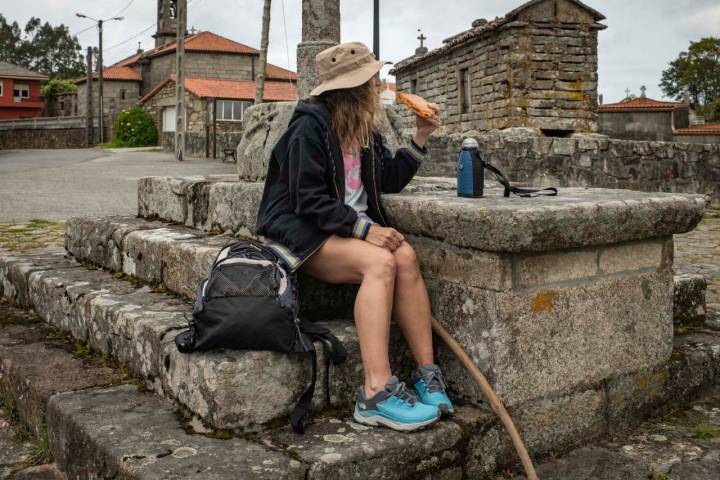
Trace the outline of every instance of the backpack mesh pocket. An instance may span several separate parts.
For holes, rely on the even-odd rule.
[[[266,296],[272,297],[277,294],[278,287],[274,267],[244,264],[231,264],[217,269],[208,283],[206,295],[207,299],[243,296],[261,297]]]

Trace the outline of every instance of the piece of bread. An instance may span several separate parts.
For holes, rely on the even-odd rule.
[[[429,118],[433,116],[435,112],[430,106],[428,101],[418,95],[407,93],[398,93],[397,96],[404,104],[420,117]]]

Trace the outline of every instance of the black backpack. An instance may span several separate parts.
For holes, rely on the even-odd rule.
[[[290,417],[292,428],[299,433],[304,433],[304,422],[310,408],[317,377],[317,360],[314,341],[323,341],[326,365],[325,380],[326,403],[329,402],[329,379],[328,372],[330,363],[339,364],[345,360],[346,352],[340,341],[326,327],[305,321],[298,316],[299,304],[296,277],[271,249],[258,242],[249,240],[234,242],[223,247],[216,257],[207,278],[201,283],[189,323],[189,329],[178,334],[175,339],[178,350],[184,353],[222,348],[246,350],[267,350],[281,352],[309,352],[312,366],[311,384],[301,397]]]

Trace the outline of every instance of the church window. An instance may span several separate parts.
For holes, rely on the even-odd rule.
[[[125,100],[126,98],[126,88],[125,90],[124,88],[120,90],[120,98],[121,100]]]
[[[175,19],[177,18],[177,0],[170,0],[170,18]]]

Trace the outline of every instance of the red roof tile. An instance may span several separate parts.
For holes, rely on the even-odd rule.
[[[137,53],[118,62],[117,62],[110,67],[108,68],[126,66],[130,66],[136,63],[140,58],[143,54],[143,52],[139,53]]]
[[[259,51],[251,47],[234,41],[211,32],[201,32],[185,38],[185,51],[215,52],[245,54],[258,54]],[[169,53],[174,52],[176,48],[176,44],[172,43],[158,50],[149,52],[148,56],[157,56]]]
[[[185,81],[185,87],[187,91],[201,98],[211,98],[241,100],[255,100],[256,82],[212,79],[192,77],[187,77]],[[265,81],[264,97],[265,101],[293,101],[297,99],[297,89],[295,85],[289,82]],[[174,75],[158,85],[140,99],[140,103],[145,103],[169,82],[175,79]]]
[[[266,66],[266,79],[286,80],[290,79],[297,80],[297,75],[296,73],[277,66],[269,63]]]
[[[702,124],[700,125],[694,125],[688,128],[684,128],[674,129],[674,134],[679,135],[720,135],[720,124]]]
[[[111,66],[103,70],[103,80],[133,81],[143,81],[140,75],[134,68],[127,66]],[[86,77],[76,80],[76,83],[82,83],[86,81]],[[93,73],[93,79],[97,79],[98,77],[97,73]]]
[[[648,98],[641,97],[630,100],[624,102],[600,105],[597,110],[600,112],[621,112],[652,111],[658,112],[665,111],[671,111],[677,109],[689,108],[687,104],[678,102],[664,101],[660,101]]]

